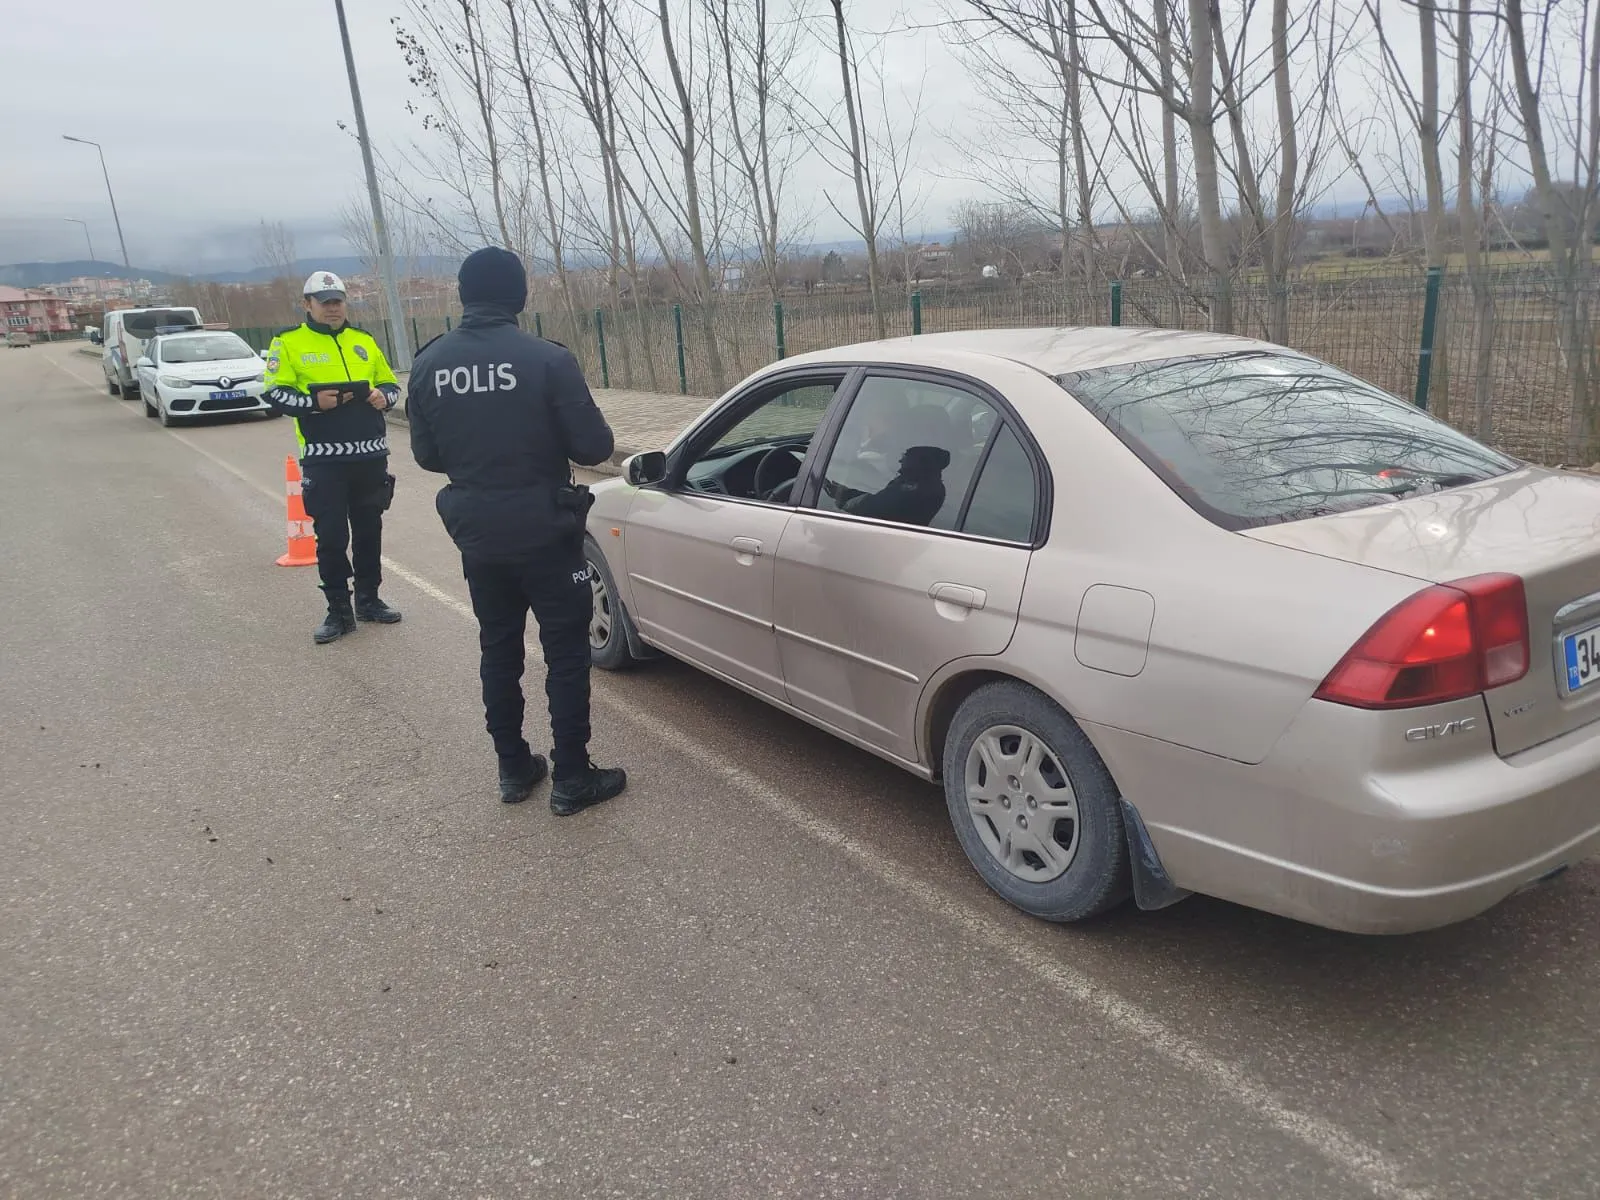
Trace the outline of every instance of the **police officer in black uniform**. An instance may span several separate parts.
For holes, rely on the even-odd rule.
[[[590,649],[587,637],[593,602],[583,541],[589,493],[573,484],[569,462],[595,465],[610,458],[615,440],[570,350],[519,330],[516,317],[526,305],[527,279],[520,258],[508,250],[490,246],[467,257],[458,274],[464,317],[456,329],[428,343],[414,358],[406,399],[413,453],[422,469],[449,475],[435,506],[459,550],[480,630],[481,676],[487,726],[499,760],[500,798],[508,804],[525,800],[550,769],[543,756],[532,753],[523,733],[524,626],[530,608],[536,618],[546,667],[554,769],[550,806],[557,815],[569,815],[620,794],[627,782],[623,770],[597,768],[590,759]]]

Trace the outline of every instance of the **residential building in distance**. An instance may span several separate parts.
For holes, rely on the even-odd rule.
[[[70,333],[74,329],[67,300],[41,291],[4,286],[0,286],[0,317],[6,331],[27,331],[37,337]]]

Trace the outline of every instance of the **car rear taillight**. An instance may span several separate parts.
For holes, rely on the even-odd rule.
[[[1318,699],[1368,709],[1417,707],[1460,699],[1517,681],[1528,672],[1530,661],[1529,627],[1524,582],[1514,575],[1489,574],[1431,587],[1408,598],[1379,620],[1344,657],[1315,693]]]

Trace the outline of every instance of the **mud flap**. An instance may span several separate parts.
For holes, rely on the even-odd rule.
[[[1193,892],[1176,886],[1166,872],[1140,814],[1128,801],[1119,798],[1128,846],[1134,896],[1138,909],[1149,911],[1166,908],[1190,896]]]

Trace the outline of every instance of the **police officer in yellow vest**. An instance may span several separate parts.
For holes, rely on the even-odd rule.
[[[327,616],[314,632],[315,643],[326,644],[354,631],[358,620],[388,624],[398,622],[402,615],[379,599],[382,515],[392,501],[395,479],[388,471],[387,413],[400,397],[397,380],[374,337],[346,322],[346,288],[338,275],[319,271],[310,276],[303,287],[307,320],[275,338],[266,356],[265,399],[277,410],[295,418],[300,449],[303,503],[315,529],[320,580],[327,604]],[[355,597],[353,606],[349,586],[353,572]]]

